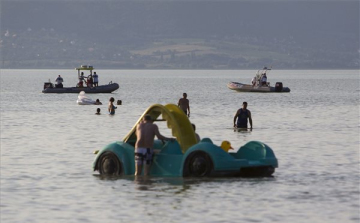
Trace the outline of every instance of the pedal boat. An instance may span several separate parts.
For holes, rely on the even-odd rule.
[[[163,142],[159,140],[155,140],[153,148],[155,152],[153,162],[150,171],[150,176],[189,177],[209,177],[228,176],[251,177],[258,177],[271,176],[278,166],[278,161],[272,149],[267,145],[259,141],[251,141],[242,146],[234,153],[227,152],[219,146],[213,143],[210,138],[204,138],[197,144],[195,133],[188,118],[180,108],[174,104],[161,105],[159,104],[154,104],[147,109],[135,124],[128,134],[122,140],[108,144],[103,149],[95,151],[96,156],[93,162],[93,170],[98,171],[100,175],[110,175],[114,176],[129,175],[134,175],[135,171],[134,152],[134,146],[137,138],[135,133],[137,124],[142,121],[144,116],[148,114],[156,121],[165,121],[176,140]]]

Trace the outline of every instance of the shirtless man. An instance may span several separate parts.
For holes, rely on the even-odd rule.
[[[135,146],[135,175],[141,175],[143,165],[145,164],[144,173],[145,176],[149,175],[150,169],[152,162],[154,152],[153,149],[154,138],[156,134],[158,139],[165,140],[173,140],[172,138],[168,138],[160,134],[159,130],[157,125],[153,123],[152,119],[150,115],[145,115],[143,121],[137,125],[136,130],[137,140]]]
[[[178,102],[178,106],[182,109],[187,116],[190,117],[190,111],[189,100],[187,98],[187,94],[185,93],[183,93],[183,98],[180,98]]]

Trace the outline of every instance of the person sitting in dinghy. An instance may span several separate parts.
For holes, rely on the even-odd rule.
[[[251,83],[253,87],[256,85],[256,77],[255,75],[252,79]]]
[[[264,73],[261,79],[261,85],[263,86],[267,86],[267,78],[266,73]]]
[[[58,88],[63,88],[63,83],[62,85],[63,79],[59,74],[56,80],[55,79],[56,82],[55,87]]]

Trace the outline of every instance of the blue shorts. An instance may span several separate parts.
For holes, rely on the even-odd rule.
[[[148,165],[152,164],[153,158],[153,153],[154,155],[153,149],[147,148],[138,148],[136,149],[135,150],[135,164],[139,165],[143,165],[144,164]]]

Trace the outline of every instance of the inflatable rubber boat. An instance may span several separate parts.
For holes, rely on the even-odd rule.
[[[94,70],[93,66],[82,65],[81,67],[75,68],[78,72],[78,77],[79,81],[75,87],[63,87],[62,82],[60,85],[54,84],[49,80],[49,81],[44,83],[44,87],[43,88],[42,93],[80,93],[82,90],[86,93],[111,93],[119,88],[119,84],[110,82],[108,83],[110,84],[95,86],[89,81],[92,80],[93,75],[92,71]],[[91,73],[86,77],[82,75],[84,71],[88,71]]]
[[[245,84],[237,82],[229,82],[227,85],[228,88],[232,90],[235,90],[241,92],[264,92],[262,93],[277,92],[279,93],[284,92],[290,92],[290,89],[287,87],[283,87],[282,82],[276,82],[275,86],[258,86],[260,85],[255,86],[247,84]]]
[[[252,84],[245,84],[238,82],[230,82],[226,85],[229,89],[234,90],[241,92],[261,92],[265,93],[276,92],[280,93],[283,92],[290,92],[290,88],[286,87],[283,86],[282,82],[276,82],[275,86],[270,86],[270,82],[267,82],[267,73],[272,69],[270,68],[265,67],[261,70],[258,70],[256,74],[253,78],[252,80]]]

